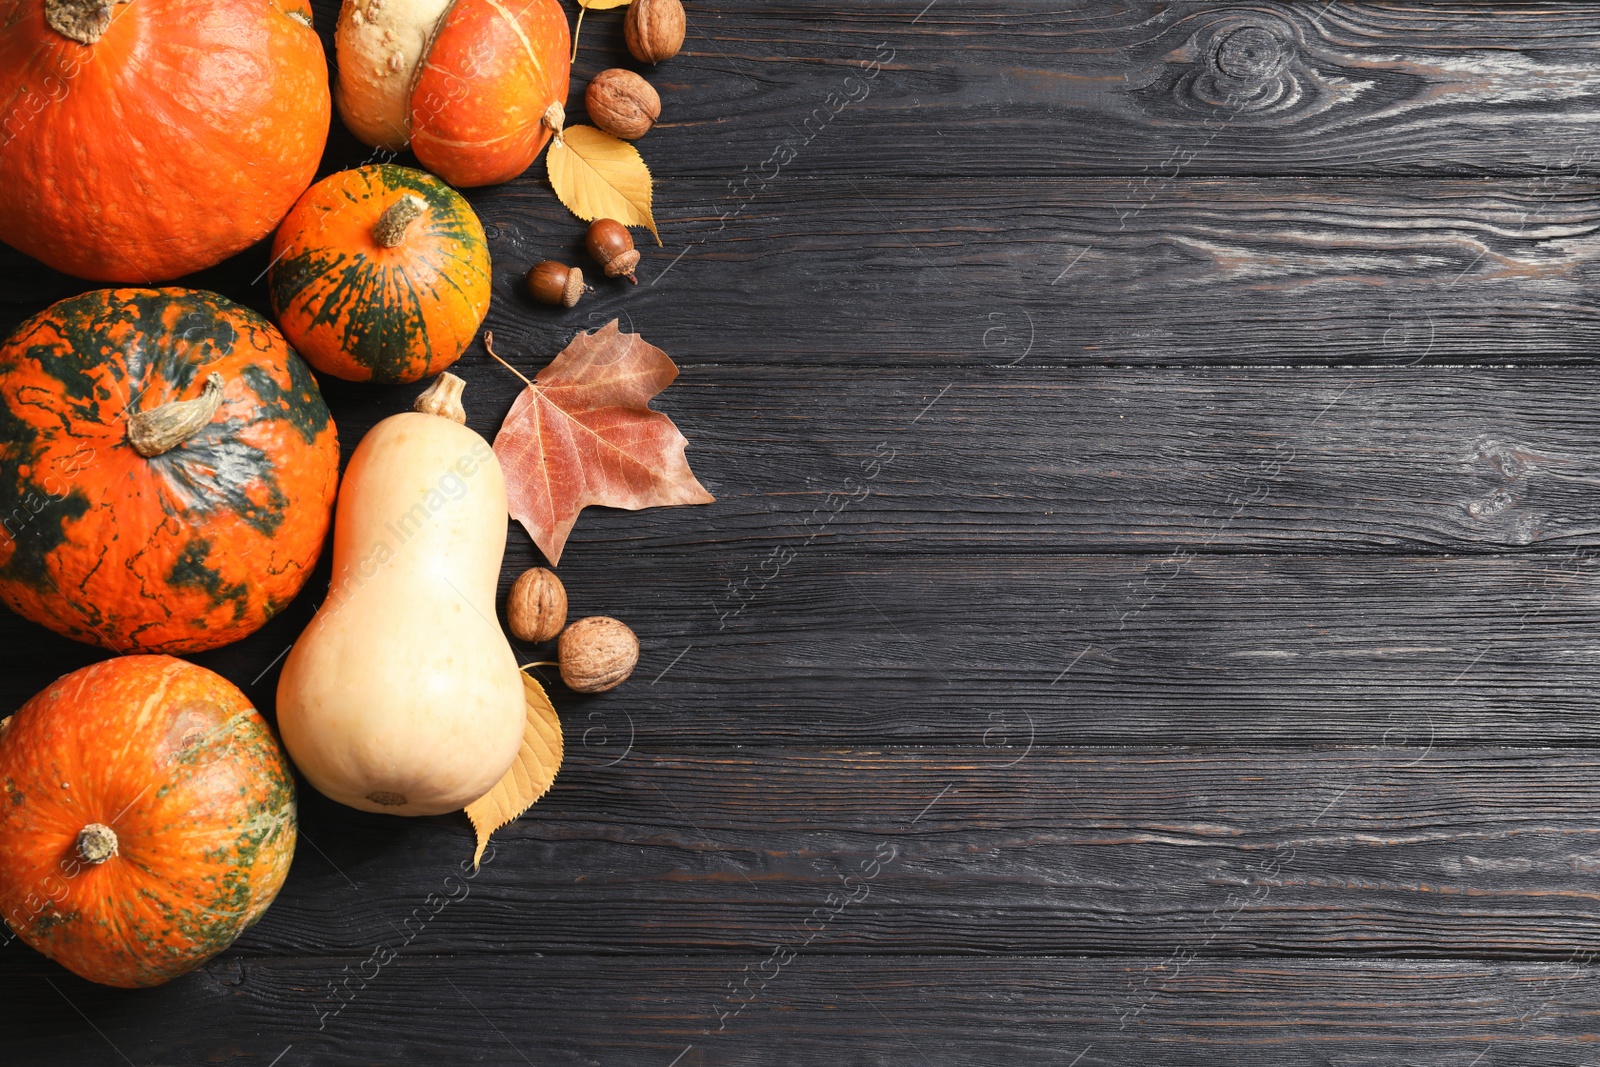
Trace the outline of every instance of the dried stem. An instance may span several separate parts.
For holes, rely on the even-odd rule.
[[[484,346],[490,356],[520,378],[530,387],[534,387],[535,383],[525,375],[495,353],[492,346],[492,331],[486,331],[483,338]]]

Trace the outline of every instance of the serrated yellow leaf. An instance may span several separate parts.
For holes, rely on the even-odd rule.
[[[652,177],[637,150],[630,144],[593,127],[569,125],[547,151],[547,171],[553,187],[562,203],[580,219],[592,221],[598,218],[611,218],[625,225],[647,227],[661,244],[652,213]]]
[[[493,833],[521,815],[549,790],[559,770],[563,756],[563,739],[559,717],[540,684],[523,671],[526,708],[526,722],[522,745],[515,761],[502,779],[488,794],[469,805],[465,810],[476,832],[477,846],[473,861],[476,869]]]

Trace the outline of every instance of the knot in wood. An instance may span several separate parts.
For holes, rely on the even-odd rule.
[[[1212,55],[1212,63],[1221,76],[1247,82],[1262,82],[1280,75],[1295,53],[1293,42],[1281,38],[1263,27],[1251,25],[1231,31],[1217,40]]]
[[[1304,96],[1305,71],[1301,69],[1294,28],[1275,19],[1256,15],[1231,14],[1204,27],[1192,41],[1193,52],[1199,60],[1185,86],[1191,105],[1227,110],[1239,116],[1296,110]]]
[[[1282,15],[1256,10],[1201,13],[1185,21],[1194,27],[1183,46],[1164,52],[1158,67],[1147,70],[1133,92],[1150,113],[1172,118],[1202,118],[1206,124],[1255,127],[1294,124],[1325,112],[1359,92],[1361,83],[1341,77],[1330,78],[1312,67],[1303,44],[1306,29]]]

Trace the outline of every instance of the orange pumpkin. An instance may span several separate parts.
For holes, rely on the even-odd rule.
[[[96,0],[0,0],[0,189],[0,239],[64,272],[91,279],[149,284],[213,265],[268,235],[314,177],[328,133],[331,111],[326,60],[300,0],[208,0],[199,7],[184,0],[140,0],[115,6]]]
[[[467,201],[440,180],[419,170],[391,165],[375,165],[331,175],[309,189],[282,224],[274,243],[269,287],[279,324],[291,344],[317,369],[343,379],[409,383],[437,374],[455,362],[472,340],[487,311],[491,293],[491,265],[483,228]]]
[[[98,290],[63,300],[25,322],[0,350],[0,598],[16,612],[61,634],[118,651],[196,652],[237,640],[260,627],[299,591],[321,550],[336,493],[338,450],[335,427],[310,371],[265,318],[212,293],[179,289]]]
[[[553,134],[543,120],[550,106],[565,103],[568,94],[571,42],[566,16],[557,0],[524,0],[512,5],[490,0],[344,0],[337,32],[339,109],[347,125],[365,144],[397,151],[409,144],[424,167],[459,187],[507,182],[527,169]]]
[[[287,762],[263,719],[238,689],[209,670],[166,656],[130,656],[94,664],[59,679],[0,726],[0,915],[23,941],[88,980],[119,987],[155,986],[194,969],[232,944],[267,908],[285,881],[297,839],[294,788]]]

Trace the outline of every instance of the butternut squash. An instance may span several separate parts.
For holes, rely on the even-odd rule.
[[[463,382],[447,372],[418,400],[415,410],[382,420],[366,435],[351,458],[337,502],[330,594],[288,656],[278,685],[278,725],[289,754],[314,787],[334,800],[362,810],[404,815],[433,815],[460,809],[489,792],[510,767],[521,746],[525,719],[524,689],[516,658],[496,619],[495,593],[506,540],[507,504],[503,472],[486,440],[465,426],[459,398]]]

